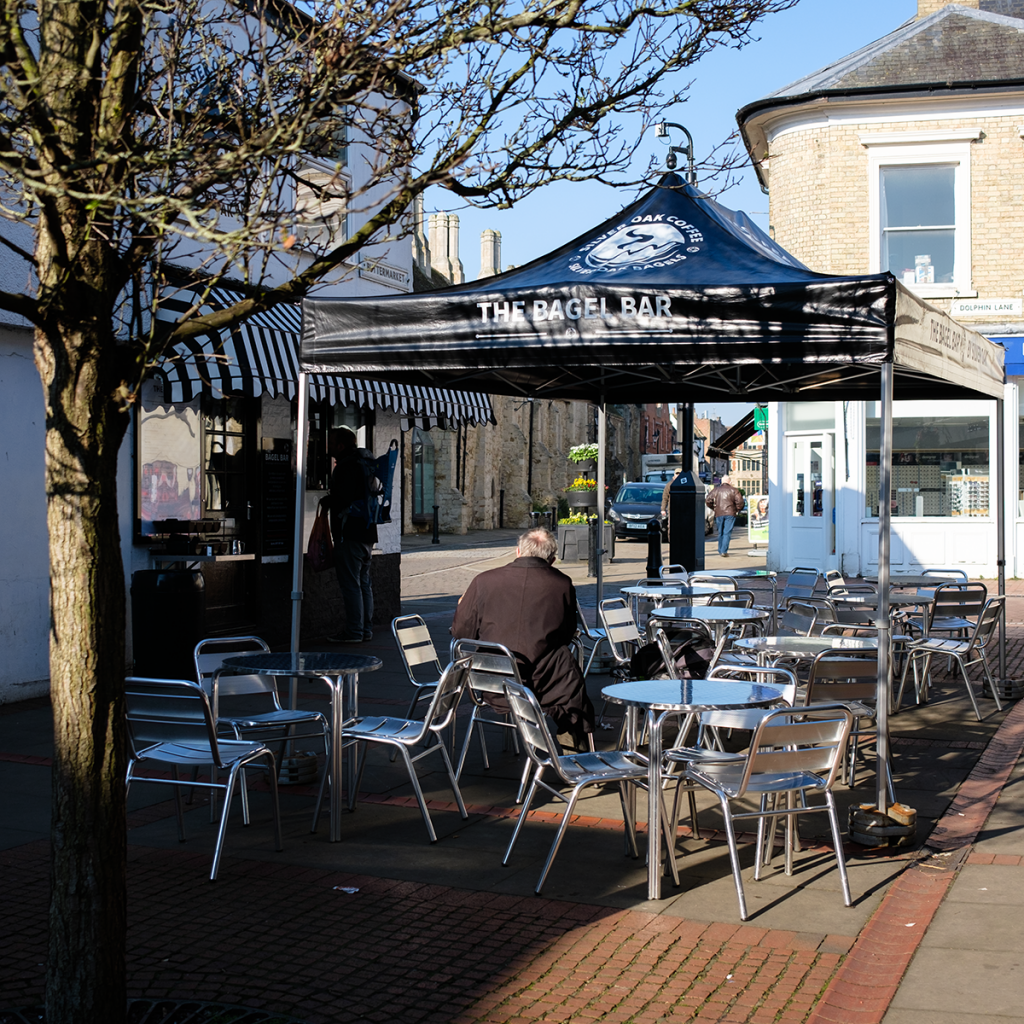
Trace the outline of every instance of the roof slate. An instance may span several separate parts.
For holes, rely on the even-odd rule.
[[[952,4],[924,18],[907,22],[893,32],[849,55],[764,97],[751,106],[759,106],[772,99],[796,99],[802,96],[832,92],[875,91],[912,86],[950,86],[956,84],[983,84],[1024,79],[1024,0],[982,0],[983,11]]]

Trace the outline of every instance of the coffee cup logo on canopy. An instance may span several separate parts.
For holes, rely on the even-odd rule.
[[[698,253],[704,236],[691,224],[676,217],[657,214],[636,217],[583,247],[573,257],[569,269],[584,275],[602,272],[607,273],[628,269],[641,270],[670,266],[687,258],[687,253]]]

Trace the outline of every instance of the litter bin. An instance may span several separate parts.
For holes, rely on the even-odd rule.
[[[697,475],[689,471],[685,471],[676,476],[670,487],[669,520],[669,563],[683,565],[688,572],[702,571],[705,567],[704,497],[705,493],[704,485]]]
[[[195,646],[206,634],[205,579],[200,571],[184,570],[140,570],[132,574],[131,592],[133,659],[135,676],[194,679],[193,651]]]

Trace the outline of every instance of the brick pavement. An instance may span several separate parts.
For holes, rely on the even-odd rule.
[[[638,908],[623,909],[339,872],[246,858],[230,847],[216,885],[205,882],[209,853],[181,848],[129,847],[129,995],[133,998],[193,998],[260,1007],[319,1022],[451,1022],[455,1024],[522,1024],[526,1022],[648,1024],[676,1021],[769,1024],[880,1021],[926,927],[963,862],[1018,866],[1024,857],[970,852],[974,840],[1024,744],[1024,706],[1013,707],[991,741],[898,735],[893,747],[978,752],[982,756],[922,850],[898,856],[907,863],[858,937],[766,929],[756,924],[695,921]],[[5,941],[0,948],[0,1006],[25,1006],[41,1001],[44,975],[48,844],[39,840],[0,852],[3,873]],[[171,800],[132,812],[132,827],[171,816]],[[45,756],[0,752],[0,762],[46,768]],[[1012,629],[1010,663],[1018,673],[1024,653],[1024,631]],[[573,827],[620,828],[620,821],[578,816]],[[409,804],[409,797],[367,794],[367,801]],[[510,816],[513,808],[474,807],[483,814]],[[7,706],[0,715],[17,714],[20,706]]]

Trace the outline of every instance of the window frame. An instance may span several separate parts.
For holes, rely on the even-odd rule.
[[[954,167],[954,280],[950,282],[906,285],[916,294],[924,298],[972,297],[978,294],[973,288],[971,238],[971,146],[981,135],[980,129],[969,128],[932,132],[892,132],[860,134],[860,142],[868,151],[869,217],[869,273],[880,273],[887,269],[883,267],[884,232],[881,222],[881,181],[883,168],[891,167],[933,165],[948,165]]]

